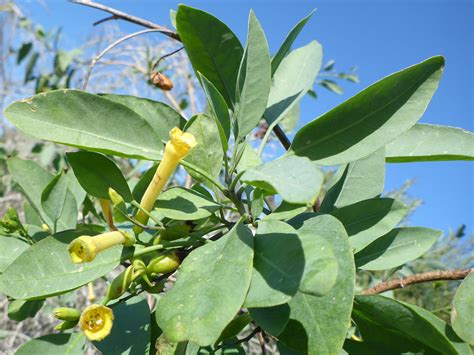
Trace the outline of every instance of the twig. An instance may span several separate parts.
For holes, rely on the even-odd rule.
[[[262,354],[265,355],[267,354],[266,346],[266,342],[263,334],[263,330],[258,328],[259,330],[257,333],[257,337],[261,348]]]
[[[406,286],[414,284],[435,281],[439,281],[460,280],[465,278],[469,273],[474,272],[474,268],[469,269],[459,270],[438,271],[434,271],[422,273],[417,274],[409,276],[405,278],[397,279],[382,282],[368,289],[364,290],[361,294],[364,295],[377,294],[396,289],[403,288]]]
[[[94,67],[99,60],[108,52],[116,46],[121,43],[131,38],[144,34],[152,32],[160,32],[160,30],[154,29],[147,29],[149,30],[144,30],[133,33],[123,37],[114,42],[106,48],[93,59],[86,75],[82,89],[86,90],[89,80],[91,74]]]
[[[156,24],[150,21],[142,19],[137,17],[120,11],[102,4],[87,0],[69,0],[74,3],[94,8],[110,13],[112,16],[97,22],[100,23],[110,20],[115,19],[119,19],[139,25],[150,29],[154,29],[173,39],[180,41],[178,34],[170,29],[164,26]]]
[[[109,16],[103,19],[97,21],[93,23],[93,26],[96,26],[107,21],[111,20],[115,20],[119,19],[119,17],[115,15],[110,15],[112,16]]]
[[[162,61],[168,57],[173,55],[184,49],[184,46],[181,46],[181,47],[176,50],[175,50],[160,57],[154,65],[152,69],[154,70],[159,64]]]

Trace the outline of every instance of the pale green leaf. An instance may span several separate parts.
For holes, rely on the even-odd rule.
[[[0,250],[3,252],[0,252],[0,273],[2,273],[21,253],[28,249],[29,245],[22,241],[13,237],[6,237],[0,236]]]
[[[85,336],[81,333],[60,333],[58,334],[51,334],[30,340],[21,346],[15,353],[17,355],[28,355],[47,354],[54,355],[58,354],[77,355],[83,355],[84,351],[83,349],[86,341]]]
[[[470,344],[474,346],[474,274],[472,271],[463,281],[456,292],[453,301],[453,305],[451,313],[451,323],[455,332],[456,332],[458,336]]]

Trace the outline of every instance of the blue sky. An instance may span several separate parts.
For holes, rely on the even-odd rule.
[[[296,46],[301,46],[314,39],[323,44],[324,60],[335,59],[337,69],[348,69],[355,65],[359,68],[360,84],[345,84],[343,96],[319,90],[319,100],[304,99],[302,109],[302,123],[308,122],[384,76],[437,54],[445,55],[447,62],[445,72],[439,88],[421,122],[463,127],[472,131],[474,127],[473,97],[474,67],[474,0],[326,0],[322,1],[272,0],[227,0],[202,1],[188,0],[187,4],[211,12],[229,25],[244,43],[246,34],[248,10],[253,7],[266,32],[271,50],[275,52],[291,27],[313,9],[318,9],[296,42]],[[402,186],[405,179],[416,178],[416,185],[410,190],[413,195],[425,201],[411,219],[412,224],[441,229],[445,231],[465,223],[468,233],[472,233],[474,221],[474,164],[467,162],[440,162],[442,163],[391,164],[387,165],[386,191]],[[85,40],[93,22],[104,17],[104,13],[60,0],[43,0],[46,9],[29,0],[20,2],[33,19],[48,28],[62,26],[66,44],[78,45]],[[161,24],[169,25],[169,8],[177,9],[178,1],[115,0],[102,3]],[[137,26],[121,23],[123,31],[135,31]]]

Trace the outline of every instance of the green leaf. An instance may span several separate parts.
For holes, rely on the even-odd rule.
[[[278,337],[285,328],[288,323],[290,314],[290,307],[286,304],[276,306],[272,307],[258,308],[250,308],[249,311],[251,316],[260,327],[272,335]]]
[[[354,294],[355,274],[353,255],[349,245],[347,235],[343,226],[336,218],[328,215],[322,215],[318,216],[312,213],[304,213],[289,222],[297,229],[299,235],[307,234],[308,238],[315,235],[315,230],[323,238],[331,244],[338,261],[338,273],[335,285],[328,294],[319,297],[299,292],[289,303],[290,309],[290,319],[286,328],[279,336],[279,341],[291,349],[301,352],[311,354],[338,354],[343,345],[350,322],[350,318]]]
[[[253,248],[253,239],[251,231],[242,224],[237,224],[229,233],[217,241],[205,245],[191,252],[178,269],[177,281],[173,287],[159,302],[157,306],[157,320],[167,339],[176,342],[190,340],[202,346],[211,345],[217,340],[226,326],[235,316],[243,303],[250,284],[252,270]]]
[[[251,10],[249,16],[248,32],[247,43],[240,67],[237,82],[237,88],[235,112],[235,117],[238,127],[238,138],[243,138],[254,129],[262,117],[266,107],[271,83],[271,65],[268,44],[264,32],[253,11]]]
[[[284,41],[277,52],[272,59],[271,63],[272,73],[272,77],[282,61],[290,51],[292,45],[301,31],[309,20],[316,10],[314,9],[304,18],[297,23],[288,34]]]
[[[171,107],[163,103],[144,98],[127,95],[101,94],[100,96],[125,106],[136,113],[146,121],[147,121],[154,131],[154,136],[157,142],[165,141],[169,141],[169,131],[175,127],[183,128],[186,121],[180,114]]]
[[[216,342],[216,344],[218,344],[222,341],[228,339],[233,338],[240,334],[241,331],[250,323],[252,319],[249,314],[250,313],[244,313],[235,317],[226,327],[223,331],[219,338]]]
[[[160,194],[155,206],[155,210],[167,218],[175,220],[196,220],[208,217],[210,216],[220,208],[220,205],[209,199],[205,196],[196,191],[179,187],[175,187],[167,190]]]
[[[241,44],[233,32],[222,22],[208,13],[185,5],[179,5],[176,17],[177,30],[195,71],[201,73],[216,87],[226,100],[228,106],[232,108],[234,103],[237,75],[243,53],[243,49]]]
[[[443,232],[427,228],[417,227],[404,227],[395,229],[379,238],[360,251],[355,254],[355,260],[358,268],[368,270],[384,270],[393,268],[402,265],[419,257],[427,251],[436,241]]]
[[[463,281],[456,292],[453,301],[453,305],[451,313],[451,323],[453,328],[457,335],[469,344],[474,345],[474,332],[473,334],[474,326],[474,273],[471,272]]]
[[[271,220],[287,220],[296,216],[301,213],[306,212],[307,208],[306,204],[293,204],[282,201],[282,203],[270,214],[261,219],[266,221]]]
[[[133,198],[137,201],[141,201],[142,198],[147,188],[152,180],[155,173],[158,165],[152,165],[140,178],[140,179],[134,187],[132,192]]]
[[[16,181],[23,191],[32,206],[41,217],[48,225],[52,226],[51,220],[43,210],[41,202],[41,196],[43,191],[53,178],[53,175],[48,172],[36,163],[30,160],[24,160],[17,158],[11,158],[7,160],[7,164],[9,171],[12,176],[14,181]]]
[[[102,354],[147,354],[150,347],[150,311],[146,299],[141,296],[132,298],[113,307],[114,319],[113,326],[110,334],[103,340],[98,342],[93,343]]]
[[[26,42],[28,43],[23,43],[19,50],[18,49],[17,64],[21,64],[21,63],[26,57],[29,53],[32,48],[32,43],[30,42]]]
[[[28,318],[34,317],[37,313],[42,307],[44,303],[44,298],[39,300],[13,300],[9,302],[8,307],[8,317],[13,320],[20,322]]]
[[[128,202],[132,201],[133,197],[130,191],[128,184],[118,166],[110,159],[102,154],[84,151],[77,151],[79,152],[67,153],[67,158],[72,168],[77,179],[85,191],[91,195],[103,199],[110,199],[108,192],[109,188],[113,188]]]
[[[343,94],[343,89],[335,82],[334,81],[325,79],[325,80],[320,81],[319,84],[330,91],[340,95]]]
[[[81,333],[61,333],[57,334],[52,334],[33,339],[22,345],[15,353],[17,355],[48,354],[57,354],[80,355],[84,353],[83,349],[86,341],[85,336]]]
[[[29,83],[27,82],[34,79],[33,73],[37,62],[40,56],[38,52],[34,52],[30,57],[26,66],[25,71],[24,84],[25,84]]]
[[[189,163],[190,163],[204,171],[208,177],[215,179],[219,176],[223,160],[223,151],[221,145],[219,130],[216,121],[207,115],[203,114],[199,114],[191,118],[186,125],[186,132],[192,133],[195,137],[197,142],[197,145],[184,160]],[[202,180],[199,174],[189,169],[188,170],[189,173],[198,180]]]
[[[286,132],[293,132],[296,127],[300,118],[301,109],[299,103],[296,103],[284,116],[281,120],[280,123]]]
[[[392,163],[408,162],[431,161],[468,160],[474,160],[474,133],[458,128],[453,127],[424,124],[417,124],[386,146],[386,161]]]
[[[63,210],[65,203],[68,184],[68,181],[63,177],[62,172],[54,177],[46,187],[42,193],[41,198],[41,202],[43,209],[48,216],[53,222],[55,226]]]
[[[68,188],[66,192],[63,208],[62,212],[57,222],[56,228],[56,232],[58,232],[76,228],[78,215],[78,211],[77,202],[72,192]]]
[[[13,237],[4,237],[0,236],[0,250],[3,250],[0,253],[0,274],[24,251],[29,248],[28,244],[20,240]]]
[[[94,151],[125,157],[152,159],[160,159],[163,148],[162,144],[156,137],[156,133],[147,121],[129,108],[102,97],[77,90],[58,90],[40,94],[27,99],[15,102],[6,109],[5,116],[22,131],[36,138]]]
[[[122,251],[121,246],[111,248],[99,254],[94,261],[83,264],[73,264],[67,249],[69,243],[77,237],[89,233],[78,231],[65,231],[41,240],[30,247],[14,260],[0,276],[0,291],[15,299],[31,299],[60,294],[77,288],[106,274],[119,265]]]
[[[297,132],[290,151],[299,156],[304,156],[323,165],[335,165],[342,164],[357,160],[378,150],[414,125],[425,111],[438,85],[444,66],[444,57],[437,56],[384,78],[302,128]]]
[[[224,153],[228,151],[228,142],[230,135],[231,125],[231,121],[229,113],[229,109],[223,97],[214,85],[204,76],[200,73],[197,74],[199,78],[207,99],[210,108],[216,120],[216,123],[218,127],[222,145]]]
[[[264,116],[268,123],[283,119],[286,115],[312,87],[321,67],[322,57],[322,47],[318,42],[312,41],[307,45],[293,51],[283,59],[273,76],[272,84]]]
[[[300,204],[313,203],[318,196],[321,188],[324,177],[320,169],[308,159],[294,156],[287,156],[246,171],[242,176],[241,180],[253,186],[262,188],[272,194],[279,193],[283,200],[290,203]]]
[[[321,212],[327,213],[331,211],[335,208],[339,208],[357,203],[358,202],[376,197],[382,193],[384,189],[385,173],[385,157],[384,148],[362,159],[352,162],[346,166],[340,168],[343,173],[334,185],[328,191],[321,205]]]
[[[250,143],[244,142],[244,150],[240,159],[237,165],[236,170],[239,172],[243,172],[249,169],[255,168],[256,167],[262,164],[262,161]]]
[[[330,212],[343,223],[349,236],[349,241],[351,246],[355,251],[359,251],[380,237],[391,231],[408,213],[408,208],[402,203],[393,199],[387,198],[377,198],[362,201]]]
[[[74,173],[66,169],[63,173],[65,178],[68,180],[68,188],[71,193],[74,197],[76,204],[77,210],[79,210],[83,203],[87,194],[75,176]]]
[[[366,296],[356,296],[354,303],[353,317],[361,332],[363,337],[370,339],[371,335],[370,331],[363,326],[368,321],[378,328],[378,332],[393,332],[400,334],[413,341],[414,340],[424,345],[425,349],[430,353],[434,351],[444,354],[472,354],[467,344],[463,344],[459,338],[457,338],[450,326],[429,312],[419,307],[392,299],[377,295],[370,295]]]

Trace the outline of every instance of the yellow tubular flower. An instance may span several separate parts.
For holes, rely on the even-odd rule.
[[[93,237],[89,236],[81,236],[75,239],[70,243],[68,248],[71,258],[74,263],[78,263],[89,262],[95,259],[96,255],[102,251],[119,244],[123,244],[126,246],[134,245],[135,239],[125,232],[117,231],[113,231],[98,235]]]
[[[79,320],[79,326],[87,338],[92,341],[100,341],[109,335],[112,328],[114,317],[113,313],[111,309],[105,306],[96,304],[92,304],[84,309]]]
[[[155,202],[158,196],[174,172],[180,161],[182,159],[188,155],[191,150],[195,147],[197,143],[194,136],[192,134],[183,132],[179,128],[175,127],[170,132],[170,140],[166,145],[163,158],[158,167],[153,178],[144,194],[140,203],[141,207],[148,212],[152,210]],[[145,212],[140,210],[135,217],[139,222],[146,225],[148,221],[148,216]],[[133,231],[138,235],[144,230],[139,227],[135,226]]]

